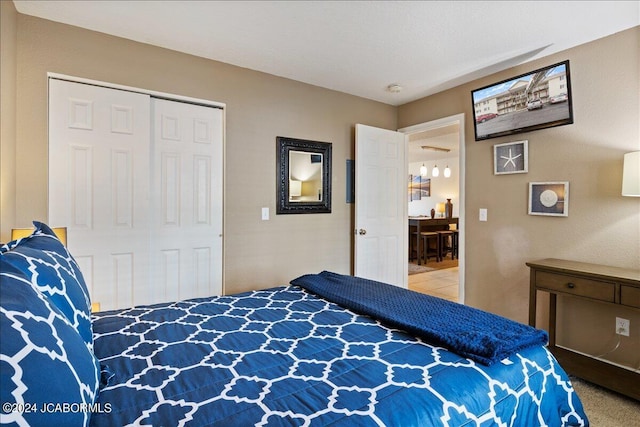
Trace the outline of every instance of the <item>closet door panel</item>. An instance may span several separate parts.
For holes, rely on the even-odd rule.
[[[68,247],[81,266],[93,301],[100,303],[103,310],[143,304],[149,301],[148,275],[149,267],[149,207],[150,97],[142,94],[55,79],[50,79],[49,97],[49,223],[53,226],[66,226],[68,230]]]
[[[153,98],[152,103],[152,192],[151,225],[153,232],[151,238],[152,260],[162,263],[152,268],[155,278],[151,281],[156,283],[154,294],[157,302],[222,294],[222,222],[223,160],[223,115],[220,109]]]

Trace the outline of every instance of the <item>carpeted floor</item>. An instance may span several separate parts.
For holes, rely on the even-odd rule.
[[[591,427],[640,427],[640,402],[596,385],[572,376],[571,381],[582,403],[590,423]]]

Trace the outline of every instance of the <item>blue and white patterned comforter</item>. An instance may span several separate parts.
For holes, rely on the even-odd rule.
[[[544,346],[530,347],[490,366],[484,366],[442,348],[430,345],[402,331],[388,327],[369,317],[352,312],[294,286],[235,295],[185,301],[95,314],[93,322],[95,353],[114,375],[100,393],[98,402],[111,410],[92,414],[91,426],[151,425],[156,426],[324,426],[328,425],[371,426],[573,426],[588,425],[582,406],[566,375]]]

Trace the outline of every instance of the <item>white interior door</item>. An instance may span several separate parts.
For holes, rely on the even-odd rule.
[[[154,264],[152,284],[156,301],[171,301],[222,294],[222,217],[223,165],[223,117],[221,109],[153,98],[152,103],[153,131],[152,136],[152,147],[153,157],[151,222],[153,231],[151,242],[152,260]]]
[[[148,302],[149,293],[147,276],[149,265],[149,239],[150,231],[148,217],[150,130],[149,126],[150,108],[148,95],[53,79],[49,81],[49,223],[53,226],[66,226],[68,230],[68,247],[80,266],[88,286],[92,300],[100,303],[102,309],[125,307]]]
[[[355,275],[361,277],[380,281],[407,288],[408,266],[407,261],[408,251],[407,224],[406,220],[407,202],[406,182],[407,178],[406,137],[403,133],[356,124],[355,163],[355,224],[356,228],[355,243]]]

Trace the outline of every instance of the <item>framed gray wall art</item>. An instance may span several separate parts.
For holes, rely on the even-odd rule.
[[[568,217],[569,193],[569,182],[529,182],[529,193],[528,214],[531,215],[557,216]]]
[[[497,175],[507,174],[526,173],[528,172],[528,140],[511,142],[493,145],[494,157],[494,174]]]

